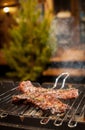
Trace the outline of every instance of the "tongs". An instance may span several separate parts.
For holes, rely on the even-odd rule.
[[[57,88],[57,85],[59,80],[62,76],[66,75],[63,80],[62,83],[61,87],[57,89],[63,89],[65,86],[66,79],[68,78],[69,74],[68,72],[64,72],[66,73],[61,73],[56,79],[54,84],[51,89],[53,89]],[[46,124],[49,122],[52,117],[50,116],[46,116],[49,114],[46,113],[45,117],[43,117],[40,121],[40,123],[45,125]],[[57,114],[58,118],[60,114]]]

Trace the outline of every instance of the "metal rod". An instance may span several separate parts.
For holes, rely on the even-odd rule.
[[[85,108],[85,103],[84,106],[83,106],[81,111],[79,115],[80,116],[82,116],[84,112]]]
[[[62,84],[61,89],[64,88],[66,79],[68,78],[69,74],[68,72],[64,73],[63,73],[59,75],[56,79],[54,84],[52,88],[53,88],[53,89],[57,87],[58,80],[63,76],[66,75],[64,79],[63,80]]]
[[[16,90],[18,87],[16,87],[14,88],[9,90],[1,94],[0,93],[0,97],[3,96],[8,93]]]
[[[36,115],[32,115],[36,117],[41,117],[43,115],[43,111],[41,109],[39,110],[34,114]]]
[[[68,123],[68,126],[72,128],[75,127],[76,127],[77,123],[74,119],[76,113],[80,106],[82,102],[84,97],[85,97],[85,96],[84,94],[80,101],[77,107],[74,111]]]
[[[50,120],[52,117],[47,114],[49,113],[46,113],[44,117],[42,117],[41,121],[40,119],[40,124],[46,125]]]
[[[29,108],[24,114],[24,115],[29,116],[30,114],[34,109],[34,107],[29,107]]]
[[[0,99],[0,104],[2,104],[6,102],[12,98],[10,97],[14,94],[16,94],[13,90],[10,94],[5,96]]]
[[[28,105],[26,106],[25,107],[22,111],[18,112],[19,117],[20,116],[24,114],[29,107]]]
[[[74,119],[74,120],[70,122],[70,126],[68,127],[74,128],[72,127],[76,127],[78,122],[75,120],[75,116]],[[85,109],[85,105],[84,105],[79,115],[81,117],[83,114]],[[68,125],[69,125],[69,124],[68,123]]]
[[[35,107],[34,110],[31,111],[29,115],[32,116],[36,115],[34,114],[40,109],[37,107]]]
[[[3,118],[7,116],[8,114],[8,112],[6,111],[2,111],[4,112],[0,113],[0,117]]]
[[[75,99],[70,108],[66,113],[62,120],[61,119],[60,121],[58,117],[54,122],[54,125],[57,126],[61,126],[65,120],[66,120],[68,115],[72,109],[74,105],[78,99],[81,95],[81,92],[79,96],[79,97]],[[59,122],[57,121],[59,120]]]

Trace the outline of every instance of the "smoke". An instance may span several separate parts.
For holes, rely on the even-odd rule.
[[[55,65],[57,66],[53,67],[58,69],[56,73],[60,74],[59,73],[59,72],[61,73],[63,72],[61,71],[66,72],[68,71],[70,74],[70,79],[69,77],[70,82],[82,83],[84,82],[85,84],[85,61],[84,63],[85,59],[85,44],[82,44],[81,41],[81,33],[80,35],[81,28],[80,24],[75,24],[76,22],[74,17],[62,18],[60,18],[56,17],[53,22],[53,25],[52,26],[54,30],[54,33],[51,35],[54,35],[56,38],[56,43],[58,47],[57,51],[57,55],[55,59],[60,59],[58,60],[62,63],[58,64],[58,61],[53,61],[57,64]],[[64,61],[66,62],[63,62]]]
[[[85,57],[84,59],[85,55],[85,50],[84,52],[85,45],[83,46],[81,45],[80,40],[80,27],[77,23],[75,26],[75,19],[72,17],[68,18],[55,18],[53,23],[54,35],[55,35],[57,40],[56,39],[58,46],[58,51],[57,49],[58,53],[57,51],[58,60],[60,57],[61,61],[60,60],[61,64],[60,67],[58,64],[58,68],[60,69],[64,68],[63,69],[67,70],[72,73],[70,80],[71,80],[77,83],[77,82],[81,82],[81,84],[84,79],[85,81]],[[57,67],[57,61],[56,63],[56,69]],[[66,62],[63,62],[64,61]]]
[[[81,61],[72,61],[68,62],[61,62],[62,66],[60,67],[67,70],[68,69],[69,74],[70,72],[70,79],[69,77],[70,81],[71,83],[72,81],[77,83],[81,82],[80,83],[84,82],[82,81],[85,80],[85,74],[84,76],[85,70],[85,62]]]

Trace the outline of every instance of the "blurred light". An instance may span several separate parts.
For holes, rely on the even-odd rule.
[[[7,13],[9,12],[9,7],[4,7],[3,10],[6,14]]]
[[[18,11],[16,10],[19,9],[15,6],[16,7],[9,7],[10,13],[14,13]]]

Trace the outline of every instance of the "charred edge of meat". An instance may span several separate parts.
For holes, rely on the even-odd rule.
[[[25,94],[26,95],[22,94],[20,95],[16,95],[12,97],[13,104],[14,103],[23,103],[33,105],[37,107],[38,107],[44,111],[48,111],[52,114],[58,113],[62,113],[66,111],[68,108],[69,110],[69,106],[68,105],[61,102],[60,100],[50,97],[50,101],[48,96],[47,98],[42,95],[43,97],[41,100],[38,96],[38,98],[35,97],[35,98],[31,96],[32,97],[30,97]]]

